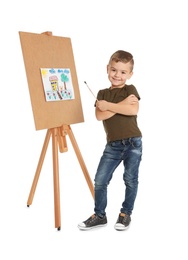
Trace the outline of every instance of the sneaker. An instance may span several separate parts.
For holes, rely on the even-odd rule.
[[[124,213],[120,213],[118,217],[117,221],[114,227],[116,230],[121,231],[126,230],[129,226],[131,221],[131,217],[128,215]]]
[[[107,225],[107,219],[105,215],[103,218],[102,218],[95,214],[94,214],[85,221],[79,224],[78,223],[78,228],[81,230],[88,230],[93,228],[102,227]]]

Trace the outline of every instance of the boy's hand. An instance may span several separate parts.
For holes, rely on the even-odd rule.
[[[108,102],[104,100],[99,100],[101,101],[97,101],[96,106],[100,111],[107,111],[108,109]]]
[[[132,94],[130,95],[122,101],[122,103],[132,105],[138,102],[138,98],[134,95]]]

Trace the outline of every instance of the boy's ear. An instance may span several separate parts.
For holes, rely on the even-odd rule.
[[[133,73],[133,71],[129,73],[129,75],[128,79],[130,79],[132,77]]]
[[[108,72],[109,65],[107,65],[106,69],[107,67],[107,74]]]

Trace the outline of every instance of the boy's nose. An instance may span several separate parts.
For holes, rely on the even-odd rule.
[[[115,76],[118,77],[120,76],[120,73],[117,71],[116,70]]]

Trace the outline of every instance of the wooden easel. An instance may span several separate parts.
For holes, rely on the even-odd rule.
[[[55,223],[55,227],[59,230],[61,229],[61,225],[60,202],[60,198],[59,175],[58,152],[58,145],[59,147],[59,151],[62,153],[68,151],[68,149],[66,139],[66,137],[67,133],[69,137],[72,144],[77,157],[83,172],[91,193],[94,199],[94,187],[85,164],[82,156],[73,133],[71,129],[70,125],[63,125],[63,126],[50,129],[48,129],[46,135],[41,153],[32,185],[28,199],[27,204],[28,208],[32,203],[33,199],[36,188],[42,167],[45,156],[48,146],[50,138],[51,137],[52,137],[52,141],[53,163],[53,171],[54,193],[54,205]]]

